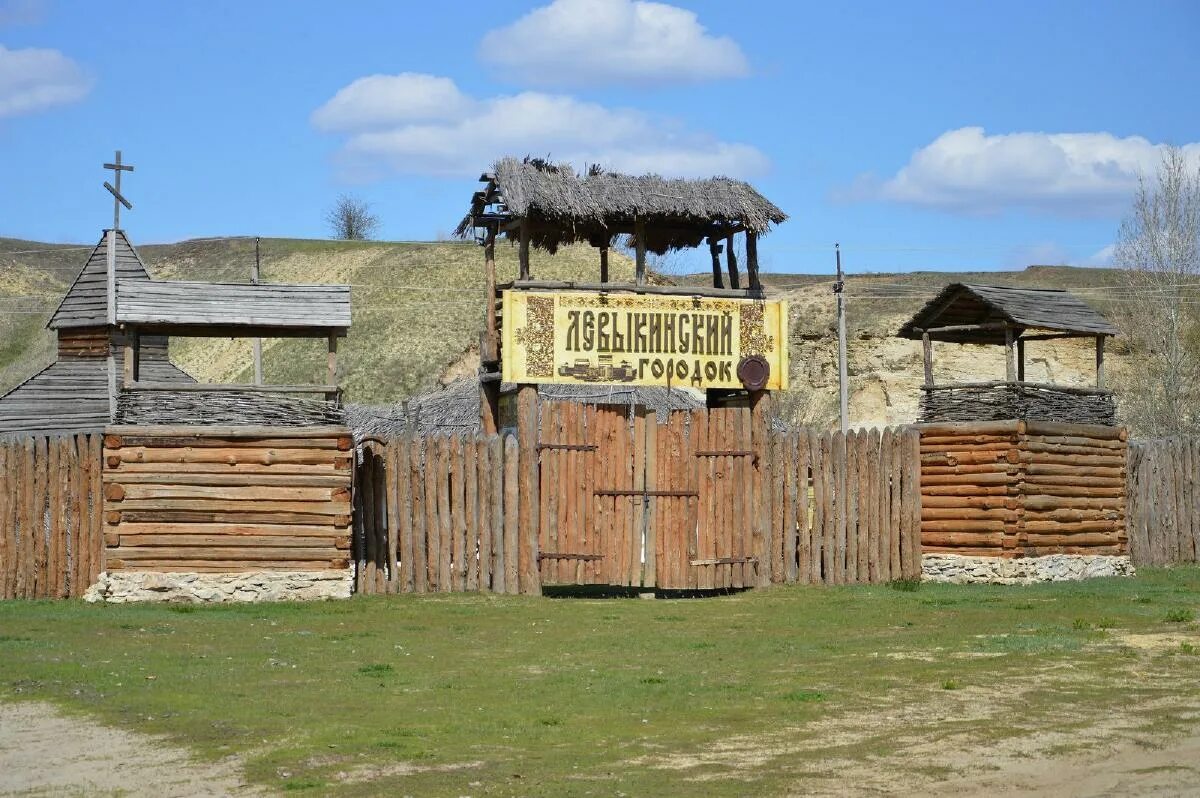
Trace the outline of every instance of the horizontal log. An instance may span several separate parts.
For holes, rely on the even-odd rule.
[[[1016,475],[1019,470],[1019,466],[1006,462],[951,466],[941,465],[921,465],[921,475],[997,473]]]
[[[104,483],[117,483],[128,486],[134,484],[159,484],[238,487],[243,486],[272,486],[341,488],[351,486],[350,474],[309,475],[279,474],[273,472],[256,474],[240,472],[223,474],[180,472],[175,472],[165,475],[158,471],[147,473],[136,473],[123,470],[103,472]]]
[[[210,462],[188,463],[171,463],[168,468],[159,462],[143,463],[122,461],[119,455],[107,455],[105,459],[105,472],[108,476],[117,472],[121,474],[131,473],[135,474],[146,473],[158,475],[165,474],[265,474],[292,475],[349,475],[351,471],[351,457],[346,457],[319,464],[285,463],[264,464],[260,463],[226,463]]]
[[[1030,475],[1056,476],[1095,477],[1105,477],[1121,479],[1125,478],[1125,468],[1119,468],[1057,464],[1028,463],[1025,467],[1026,473]]]
[[[349,535],[347,528],[312,524],[279,524],[195,523],[177,523],[129,522],[119,525],[118,533],[127,535],[164,536],[176,535],[245,536],[318,537],[332,539]]]
[[[214,448],[244,448],[248,447],[267,448],[316,449],[335,451],[347,451],[353,448],[353,438],[348,435],[337,437],[285,438],[278,437],[268,438],[238,438],[207,436],[121,436],[109,433],[104,436],[104,448],[109,449],[118,449],[128,447],[169,448],[203,447]]]
[[[1065,436],[1106,440],[1127,440],[1127,428],[1113,426],[1090,424],[1077,424],[1032,420],[1028,420],[1026,426],[1026,433],[1030,435],[1047,436]]]
[[[317,502],[334,501],[336,492],[341,491],[345,502],[344,488],[263,486],[206,486],[184,485],[140,484],[119,485],[110,483],[109,488],[118,487],[123,488],[125,500],[158,499],[207,499],[267,501]]]
[[[306,427],[287,427],[256,425],[215,425],[211,426],[183,425],[111,425],[105,428],[105,434],[126,437],[194,437],[217,438],[338,438],[350,435],[349,427],[330,425]]]
[[[1119,545],[1122,541],[1122,536],[1115,532],[1086,532],[1059,534],[1028,533],[1025,537],[1026,545],[1034,547],[1051,546],[1084,546],[1107,545]]]
[[[1019,456],[1021,462],[1026,464],[1033,463],[1044,465],[1059,464],[1057,465],[1121,468],[1125,466],[1125,457],[1120,455],[1110,456],[1063,454],[1036,452],[1021,452]]]
[[[1119,439],[1104,439],[1073,436],[1027,435],[1023,439],[1026,444],[1032,444],[1048,446],[1068,446],[1109,450],[1124,450],[1129,444]]]
[[[1016,485],[1007,486],[1001,485],[984,486],[972,485],[927,485],[923,483],[920,487],[921,496],[999,496],[1016,495]]]
[[[922,441],[920,447],[921,454],[939,454],[956,455],[960,453],[971,452],[999,451],[1004,452],[1018,447],[1018,442],[1014,440],[977,443],[933,444]]]
[[[1118,497],[1062,497],[1039,495],[1025,495],[1022,500],[1022,505],[1025,509],[1033,511],[1068,509],[1106,509],[1119,511],[1124,509],[1124,500]]]
[[[1005,522],[1000,520],[958,521],[932,520],[928,521],[922,520],[920,526],[922,534],[929,532],[1003,532],[1005,528]]]
[[[1124,530],[1124,524],[1120,521],[1105,520],[1099,521],[1064,522],[1045,520],[1023,520],[1020,525],[1020,529],[1027,533],[1056,533],[1061,534],[1073,532],[1110,532]]]
[[[982,474],[948,475],[921,475],[921,486],[952,485],[1005,485],[1015,480],[1007,474],[981,473]]]
[[[922,541],[922,554],[950,554],[977,557],[992,557],[998,559],[1011,559],[1017,556],[1017,553],[1010,550],[1004,550],[999,547],[983,547],[979,546],[967,547],[927,545]]]
[[[991,520],[1010,521],[1015,521],[1017,517],[1016,511],[1003,508],[986,509],[976,508],[959,508],[921,507],[921,521],[938,520],[956,521],[960,520],[979,521]]]
[[[1068,498],[1074,497],[1083,498],[1107,498],[1124,500],[1127,491],[1125,487],[1094,487],[1067,485],[1056,485],[1039,483],[1023,482],[1021,486],[1020,494],[1024,496],[1048,496]]]
[[[1004,536],[1002,532],[987,532],[981,533],[959,532],[945,532],[927,531],[922,529],[921,539],[922,549],[926,546],[951,547],[969,546],[974,547],[1001,547]]]
[[[1030,452],[1040,454],[1096,456],[1109,457],[1123,457],[1127,448],[1071,445],[1053,444],[1027,441],[1022,443],[1020,447],[1022,452]]]
[[[959,422],[919,424],[915,426],[923,440],[926,437],[959,437],[977,435],[1000,435],[1021,434],[1026,431],[1026,423],[1022,421],[989,421],[987,422]]]
[[[1124,489],[1126,484],[1124,475],[1108,476],[1085,476],[1073,472],[1066,474],[1027,474],[1021,482],[1022,485],[1037,485],[1041,486],[1052,485],[1077,487],[1116,488]]]
[[[265,560],[249,563],[243,559],[217,560],[189,560],[168,558],[160,560],[126,560],[115,557],[107,557],[105,561],[106,571],[146,571],[168,573],[172,572],[233,573],[275,571],[308,571],[345,570],[349,568],[349,558],[341,557],[324,560]]]
[[[998,435],[971,434],[965,435],[938,435],[920,434],[920,445],[923,450],[928,447],[962,448],[966,449],[985,444],[1015,444],[1020,437],[1014,433],[1010,434]]]
[[[340,454],[330,450],[245,447],[233,448],[208,448],[204,447],[159,449],[147,447],[124,447],[119,449],[105,451],[105,457],[118,456],[121,463],[222,463],[226,464],[249,463],[268,465],[279,463],[316,465],[337,462]]]
[[[287,525],[319,525],[341,528],[350,526],[351,517],[349,512],[339,515],[324,515],[316,513],[286,512],[267,512],[255,510],[237,511],[192,510],[177,508],[168,509],[134,510],[124,508],[116,512],[106,512],[106,520],[112,524],[135,523],[213,523]]]
[[[234,546],[225,547],[164,545],[162,546],[122,547],[106,550],[106,556],[111,556],[130,563],[145,560],[163,560],[178,559],[199,561],[212,560],[239,560],[245,562],[265,560],[285,560],[294,561],[329,560],[338,557],[339,553],[332,545],[306,548],[290,547],[283,549],[274,546],[262,548]]]
[[[1121,510],[1100,509],[1064,509],[1042,510],[1035,511],[1026,509],[1024,516],[1026,523],[1037,521],[1079,522],[1086,521],[1118,521],[1125,516]]]
[[[1070,546],[1024,547],[1020,550],[1027,557],[1045,556],[1051,554],[1090,555],[1121,555],[1128,554],[1128,546],[1123,544],[1114,546]]]
[[[222,499],[125,499],[119,508],[123,513],[129,511],[208,511],[234,514],[240,511],[259,513],[296,513],[316,515],[335,516],[347,515],[351,512],[350,503],[333,501],[319,502],[259,501],[255,500],[241,501]]]
[[[921,503],[922,509],[929,508],[971,508],[994,509],[998,508],[1014,510],[1019,506],[1017,497],[1001,496],[987,496],[983,497],[971,496],[927,496],[922,498]]]
[[[118,539],[113,546],[123,549],[130,547],[210,547],[214,549],[252,547],[264,549],[318,549],[326,551],[345,547],[336,545],[341,541],[349,542],[349,534],[337,537],[326,536],[187,534],[128,534],[123,531],[114,534]],[[122,551],[116,556],[125,556]]]
[[[926,465],[937,466],[977,465],[1003,463],[1016,463],[1018,455],[1016,448],[1010,449],[973,452],[959,451],[951,454],[945,453],[934,453],[921,455],[922,468]]]

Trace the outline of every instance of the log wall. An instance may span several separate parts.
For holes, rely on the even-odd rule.
[[[157,427],[109,427],[104,436],[103,460],[105,565],[107,570],[226,572],[269,570],[301,571],[349,568],[353,442],[346,428]]]
[[[920,424],[921,494],[921,536],[923,552],[989,556],[1019,557],[1052,554],[1128,554],[1126,517],[1126,431],[1120,427],[1028,421]]]
[[[67,436],[27,436],[0,441],[0,599],[25,598],[60,598],[81,596],[103,569],[102,507],[99,434]]]

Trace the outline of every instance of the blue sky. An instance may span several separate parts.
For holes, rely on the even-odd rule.
[[[6,153],[0,236],[89,243],[112,218],[100,166],[119,146],[138,169],[125,183],[135,207],[123,224],[137,243],[221,235],[324,237],[323,212],[342,191],[370,201],[389,240],[431,239],[454,228],[481,173],[498,155],[531,153],[664,174],[727,174],[748,179],[791,216],[759,249],[769,271],[827,271],[834,241],[841,241],[848,269],[859,271],[1019,267],[1032,263],[1103,264],[1140,171],[1152,170],[1164,142],[1182,146],[1200,163],[1200,106],[1188,87],[1200,72],[1200,6],[1194,2],[819,3],[637,2],[630,0],[496,1],[485,4],[254,2],[173,3],[0,0],[0,140]]]

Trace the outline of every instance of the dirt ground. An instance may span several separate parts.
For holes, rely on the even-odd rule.
[[[117,729],[74,716],[65,715],[49,704],[27,703],[0,704],[0,796],[138,796],[170,798],[189,796],[253,796],[263,794],[244,784],[237,761],[197,762],[183,749],[172,746],[155,737]]]
[[[886,757],[867,762],[825,761],[834,773],[815,772],[799,786],[798,795],[909,795],[950,796],[979,795],[1030,798],[1101,796],[1192,796],[1200,794],[1200,730],[1172,739],[1121,741],[1118,718],[1112,718],[1075,737],[1091,738],[1087,752],[1054,758],[1037,754],[1062,740],[1060,735],[1033,734],[987,750],[928,741],[907,751],[929,756],[928,746],[952,750],[956,772],[971,775],[914,779]],[[0,796],[259,796],[267,794],[245,784],[235,758],[211,763],[194,761],[186,751],[151,736],[117,729],[63,713],[45,703],[0,704]],[[715,763],[745,765],[765,762],[787,750],[829,746],[834,749],[857,736],[842,719],[835,728],[811,729],[801,737],[729,739],[718,749],[688,756],[677,755],[635,764],[678,770],[680,779],[702,794],[704,778],[687,773],[696,766]]]

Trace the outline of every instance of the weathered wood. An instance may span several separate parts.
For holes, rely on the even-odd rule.
[[[924,377],[924,385],[930,388],[934,386],[933,369],[932,345],[928,330],[922,334],[923,355]]]
[[[520,467],[520,448],[516,436],[507,435],[504,442],[504,574],[506,593],[519,593],[520,549],[520,497],[519,484],[522,474]]]

